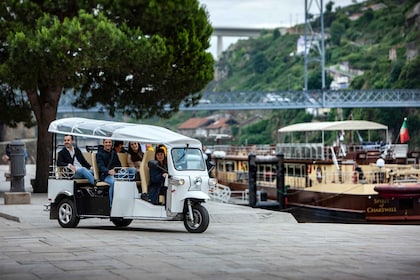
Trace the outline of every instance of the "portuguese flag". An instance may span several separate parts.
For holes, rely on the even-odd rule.
[[[407,124],[406,122],[407,118],[404,118],[404,121],[400,129],[400,141],[401,143],[405,143],[410,140],[409,132],[408,131]]]

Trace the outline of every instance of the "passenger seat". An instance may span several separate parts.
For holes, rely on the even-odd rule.
[[[99,181],[99,169],[97,165],[96,158],[97,153],[95,152],[93,153],[92,154],[92,164],[94,173],[94,177],[97,182],[96,186],[109,186],[109,184],[105,182],[101,181]]]
[[[144,153],[143,158],[140,167],[140,174],[142,189],[143,193],[147,193],[148,191],[148,186],[150,179],[150,177],[148,163],[150,160],[154,160],[155,152],[150,150],[148,150]]]

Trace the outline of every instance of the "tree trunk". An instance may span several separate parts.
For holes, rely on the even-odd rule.
[[[58,103],[61,93],[61,88],[48,87],[47,89],[39,90],[39,94],[35,91],[26,91],[37,121],[38,133],[37,140],[36,174],[35,179],[32,183],[33,191],[35,193],[44,193],[48,192],[48,180],[50,167],[52,163],[51,160],[52,150],[52,134],[48,132],[49,123],[56,119]]]
[[[4,139],[4,129],[5,125],[4,124],[0,124],[0,141],[2,141],[3,143]]]

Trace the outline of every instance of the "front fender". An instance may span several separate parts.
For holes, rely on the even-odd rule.
[[[64,192],[59,193],[55,199],[54,198],[54,202],[51,202],[50,205],[49,209],[50,213],[50,219],[56,219],[58,218],[58,214],[57,209],[58,211],[58,205],[61,200],[65,198],[73,197],[73,196],[70,192],[66,191],[62,191]]]
[[[205,193],[201,191],[189,191],[184,195],[183,200],[190,199],[204,200],[205,201],[210,199],[210,197]]]

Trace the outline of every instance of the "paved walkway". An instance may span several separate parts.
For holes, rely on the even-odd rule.
[[[420,279],[420,226],[321,224],[298,224],[289,214],[241,206],[210,202],[205,204],[211,215],[210,227],[204,234],[189,234],[181,222],[135,221],[126,229],[117,229],[108,220],[92,219],[82,220],[77,228],[71,229],[61,228],[56,220],[49,220],[49,213],[44,211],[42,206],[46,201],[46,194],[31,193],[31,204],[21,205],[4,205],[4,199],[0,197],[0,274],[1,280],[16,279],[180,279],[352,279]],[[10,185],[0,173],[0,196]]]

